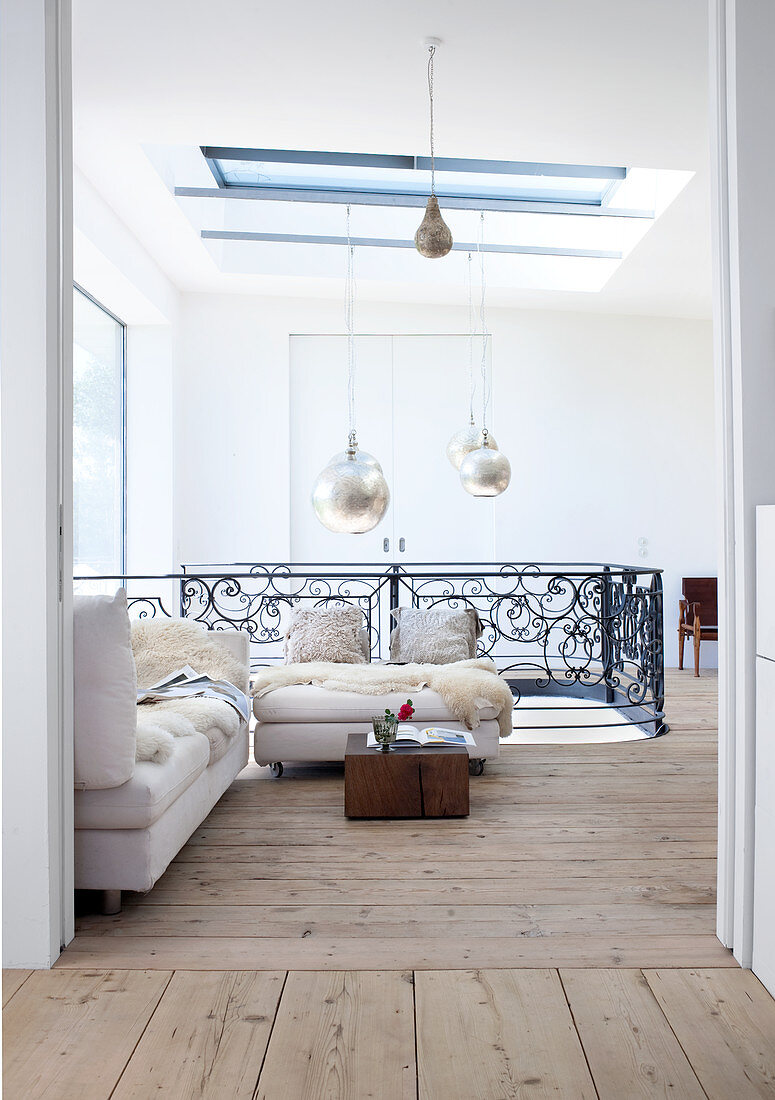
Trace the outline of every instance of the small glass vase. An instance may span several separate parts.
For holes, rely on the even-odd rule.
[[[389,717],[382,715],[372,717],[372,726],[375,738],[378,744],[378,748],[383,752],[389,752],[397,737],[398,719],[394,716]]]

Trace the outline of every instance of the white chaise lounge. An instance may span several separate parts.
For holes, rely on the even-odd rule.
[[[254,754],[257,764],[264,765],[286,762],[310,762],[343,761],[348,734],[368,731],[372,716],[381,714],[387,708],[396,713],[407,698],[406,692],[381,695],[368,695],[328,689],[308,684],[280,687],[254,699],[253,711],[257,721],[254,742]],[[415,712],[411,722],[421,727],[435,725],[456,729],[466,728],[451,712],[440,695],[427,687],[411,694]],[[473,760],[494,759],[499,755],[499,728],[496,708],[482,700],[476,705],[480,724],[472,731],[477,747],[469,747],[469,755]]]

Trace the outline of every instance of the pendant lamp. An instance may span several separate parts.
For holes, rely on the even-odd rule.
[[[348,380],[347,384],[349,429],[347,450],[334,456],[315,481],[312,492],[312,505],[318,520],[331,532],[359,534],[372,530],[384,516],[390,500],[389,490],[380,463],[371,455],[358,449],[355,422],[355,370],[354,315],[355,288],[354,275],[354,253],[350,237],[350,208],[348,204],[347,211],[347,262],[345,308],[348,342]]]
[[[482,444],[468,453],[463,459],[460,466],[460,478],[463,488],[472,495],[478,497],[492,497],[500,495],[508,487],[511,477],[510,461],[495,446],[486,424],[490,396],[487,380],[486,358],[487,334],[485,310],[486,283],[482,248],[484,233],[484,213],[480,217],[480,235],[477,249],[480,259],[481,296],[480,301],[480,323],[482,347],[481,361],[482,407]]]
[[[451,436],[446,448],[447,458],[456,470],[460,469],[461,463],[468,453],[482,446],[484,437],[481,430],[476,426],[474,412],[475,389],[473,356],[474,340],[474,325],[472,263],[472,255],[469,251],[467,275],[469,325],[467,374],[469,398],[469,423]],[[497,448],[494,437],[490,436],[490,445]]]
[[[441,39],[430,37],[427,41],[429,54],[428,67],[428,84],[430,119],[431,193],[428,200],[424,217],[415,235],[415,245],[420,254],[428,258],[440,258],[447,255],[453,247],[452,233],[442,217],[435,191],[434,107],[434,56]]]

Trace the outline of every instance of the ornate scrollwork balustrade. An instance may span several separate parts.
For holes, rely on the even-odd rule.
[[[426,609],[436,606],[475,608],[483,625],[477,652],[492,658],[511,684],[515,697],[541,695],[589,696],[624,713],[653,734],[663,729],[663,617],[661,571],[614,565],[475,564],[370,566],[233,563],[226,565],[186,565],[179,574],[150,577],[83,578],[78,580],[79,591],[104,590],[108,582],[125,583],[133,617],[176,616],[192,618],[213,630],[236,629],[249,634],[254,665],[282,661],[284,636],[294,609],[349,604],[362,610],[374,660],[389,657],[390,608],[403,605]]]

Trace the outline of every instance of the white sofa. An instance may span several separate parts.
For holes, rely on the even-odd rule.
[[[298,685],[278,688],[254,699],[253,710],[257,723],[254,736],[254,758],[259,765],[278,764],[286,761],[305,762],[343,761],[349,733],[367,733],[372,715],[380,715],[387,708],[396,713],[406,701],[406,694],[367,695],[343,691],[334,691],[312,685]],[[466,729],[449,710],[441,696],[428,688],[411,693],[415,712],[411,723],[421,727],[435,725],[456,729]],[[497,758],[499,754],[499,731],[496,708],[482,701],[478,708],[479,726],[472,731],[477,746],[468,749],[472,761]],[[481,767],[474,765],[472,770],[479,771]]]
[[[136,690],[125,597],[121,592],[115,597],[77,597],[74,616],[75,698],[75,888],[107,891],[106,911],[117,911],[121,890],[148,891],[248,761],[248,728],[245,722],[228,744],[200,733],[175,739],[172,755],[165,763],[135,762],[136,720]],[[246,634],[235,632],[212,632],[207,638],[225,646],[248,668],[249,644]]]

